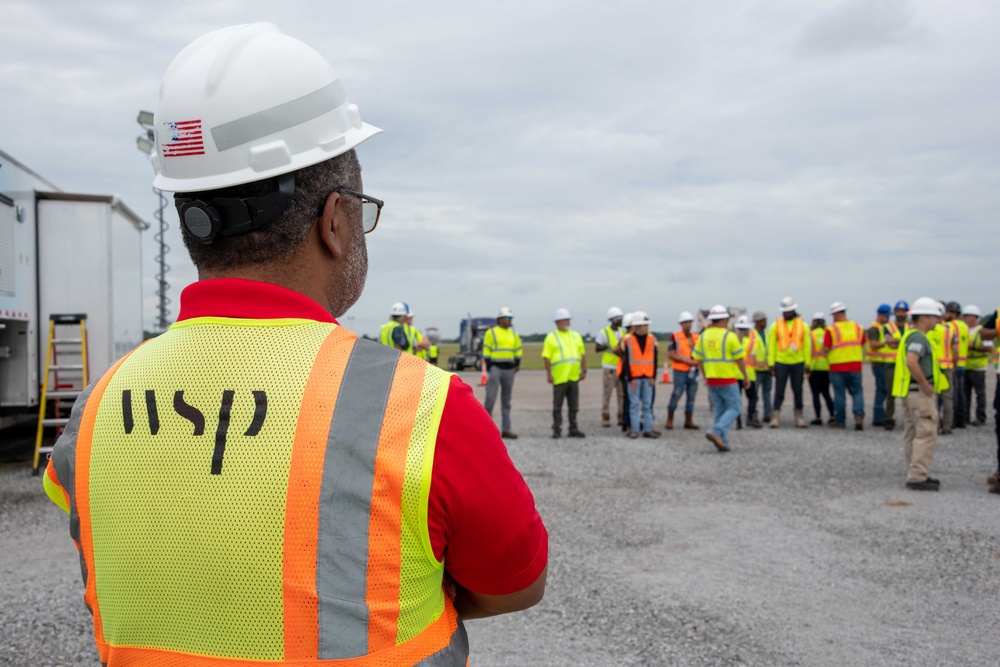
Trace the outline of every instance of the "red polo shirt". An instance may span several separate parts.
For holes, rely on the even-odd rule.
[[[547,564],[547,533],[526,483],[511,461],[495,424],[473,395],[471,388],[456,376],[452,377],[437,437],[428,511],[428,529],[436,558],[445,560],[446,569],[462,587],[488,595],[510,594],[525,588],[534,582]],[[205,316],[260,319],[297,318],[336,323],[335,319],[320,305],[302,294],[268,283],[236,279],[219,279],[196,282],[183,290],[178,321]]]

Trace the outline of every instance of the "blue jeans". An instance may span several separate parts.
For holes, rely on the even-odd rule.
[[[648,432],[652,431],[653,415],[652,408],[654,387],[649,378],[642,378],[634,380],[636,387],[632,388],[632,380],[628,384],[629,406],[629,417],[630,429],[638,432],[640,421],[640,408],[642,413],[641,422],[643,432]]]
[[[862,374],[859,370],[855,372],[830,372],[830,377],[834,392],[834,417],[836,422],[842,425],[846,424],[846,392],[851,393],[853,415],[864,417],[864,404],[862,382]]]
[[[768,370],[765,369],[757,372],[758,392],[763,404],[763,418],[765,421],[771,419],[772,405],[772,378]]]
[[[685,412],[693,412],[698,385],[697,381],[698,373],[697,369],[693,369],[686,371],[673,370],[674,374],[673,379],[674,385],[668,406],[668,409],[672,412],[676,409],[682,395],[686,392],[687,394],[685,406]]]
[[[714,424],[708,431],[719,436],[728,447],[728,430],[740,415],[741,411],[741,395],[738,383],[724,385],[708,386],[709,394],[712,401],[714,413]]]
[[[885,399],[890,388],[887,387],[887,374],[888,364],[882,363],[871,363],[872,372],[875,380],[875,393],[872,418],[874,424],[884,423],[885,417]]]

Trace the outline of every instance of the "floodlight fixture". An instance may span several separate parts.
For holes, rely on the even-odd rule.
[[[136,140],[137,147],[139,151],[149,156],[153,151],[154,145],[150,140],[145,137],[139,136]]]
[[[153,112],[145,111],[139,111],[137,118],[137,122],[144,127],[152,127],[154,123],[154,116]]]

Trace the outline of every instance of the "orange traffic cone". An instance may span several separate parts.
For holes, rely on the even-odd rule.
[[[485,360],[483,360],[482,365],[482,369],[479,386],[483,386],[487,385],[488,378],[487,367]]]
[[[670,377],[668,369],[668,360],[665,360],[663,366],[663,372],[660,383],[670,383]]]

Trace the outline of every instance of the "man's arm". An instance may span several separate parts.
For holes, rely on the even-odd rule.
[[[547,576],[547,564],[537,579],[526,588],[514,593],[506,595],[488,595],[474,592],[455,584],[452,592],[454,596],[453,601],[460,616],[465,620],[489,617],[528,609],[540,602],[544,595]]]
[[[408,341],[403,326],[398,326],[393,329],[391,334],[393,345],[397,350],[405,351],[407,349],[409,341]]]
[[[880,341],[880,329],[875,327],[870,327],[867,331],[867,339],[870,349],[875,350],[879,350],[887,344],[883,341]]]
[[[907,366],[911,374],[912,379],[916,380],[921,390],[926,396],[934,396],[934,390],[932,386],[924,375],[919,363],[919,358],[918,354],[908,351],[906,360]]]

